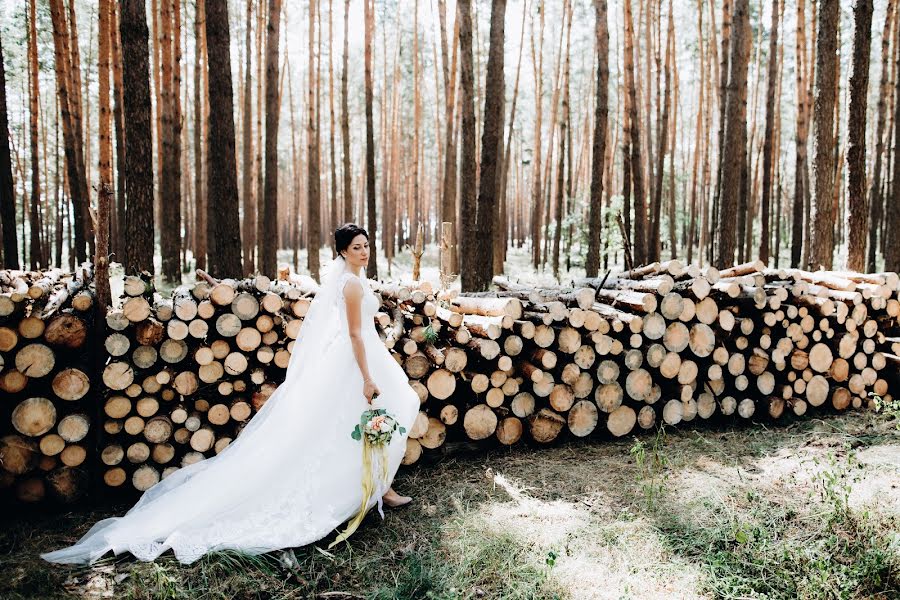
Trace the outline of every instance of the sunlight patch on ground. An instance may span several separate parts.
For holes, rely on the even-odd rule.
[[[499,472],[493,476],[494,484],[508,494],[510,501],[487,503],[470,516],[472,520],[492,534],[507,535],[530,547],[541,557],[553,556],[554,565],[550,570],[550,577],[574,598],[584,599],[659,598],[694,598],[703,597],[697,591],[702,575],[695,566],[670,553],[651,522],[624,509],[618,512],[606,504],[607,498],[599,492],[579,501],[541,500],[528,495],[522,487]]]

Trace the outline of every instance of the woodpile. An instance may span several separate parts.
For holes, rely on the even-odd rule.
[[[218,281],[198,270],[198,283],[177,288],[170,298],[162,298],[139,277],[126,277],[122,307],[107,313],[107,334],[103,343],[109,358],[101,375],[105,394],[102,407],[104,435],[100,450],[104,484],[110,488],[145,490],[181,467],[211,457],[225,449],[283,381],[293,345],[312,298],[308,295],[316,286],[301,279],[297,285],[259,275],[241,280],[225,279]]]
[[[57,268],[39,272],[8,270],[0,271],[0,417],[0,495],[24,502],[51,500],[70,502],[82,497],[88,490],[89,468],[93,458],[92,359],[93,349],[89,341],[95,305],[91,265],[85,262],[77,273],[67,273]]]
[[[422,410],[410,437],[404,462],[409,465],[446,444],[475,442],[508,445],[526,441],[544,444],[566,437],[621,436],[662,425],[741,419],[783,419],[812,411],[870,407],[872,392],[888,399],[896,392],[900,345],[900,279],[893,273],[871,275],[767,268],[758,261],[720,271],[670,261],[603,278],[575,280],[570,286],[536,288],[495,277],[496,291],[441,298],[427,284],[418,288],[381,287],[386,314],[392,316],[384,343],[393,349],[422,400]]]
[[[496,290],[477,294],[440,293],[425,281],[411,286],[372,282],[383,301],[376,327],[420,398],[422,408],[409,434],[404,465],[457,448],[551,442],[567,438],[618,437],[663,425],[755,419],[780,420],[817,411],[869,407],[872,392],[888,399],[896,393],[900,348],[900,279],[894,273],[868,274],[767,269],[760,263],[749,263],[719,272],[671,261],[569,285],[534,287],[495,277]],[[4,396],[0,446],[0,487],[24,502],[49,497],[70,501],[83,493],[89,474],[106,490],[143,491],[181,467],[213,456],[227,447],[283,380],[293,345],[318,285],[309,278],[282,273],[275,282],[263,276],[218,281],[199,271],[197,284],[180,287],[164,299],[144,276],[126,276],[119,308],[109,310],[98,335],[89,326],[92,292],[89,267],[77,275],[0,271],[0,385]],[[91,349],[103,352],[102,367],[92,367]]]

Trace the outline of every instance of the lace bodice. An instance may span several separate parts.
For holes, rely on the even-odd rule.
[[[349,333],[344,293],[345,285],[352,279],[357,279],[363,288],[363,297],[361,305],[361,329],[363,333],[370,333],[377,334],[374,323],[374,319],[379,307],[378,299],[376,295],[370,288],[368,284],[353,273],[347,272],[342,275],[338,285],[339,287],[339,302],[338,307],[342,328],[342,332]]]

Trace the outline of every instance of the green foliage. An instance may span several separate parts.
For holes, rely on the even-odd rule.
[[[635,442],[628,451],[636,460],[639,472],[638,480],[644,494],[644,498],[648,508],[652,509],[663,492],[665,483],[668,479],[668,470],[669,462],[664,452],[666,441],[666,434],[663,424],[658,429],[649,449],[642,439],[635,438]]]
[[[900,432],[900,400],[894,399],[887,401],[881,396],[874,393],[873,391],[868,394],[873,398],[875,405],[875,409],[877,413],[881,414],[894,422],[895,428]]]
[[[714,598],[816,599],[895,598],[900,594],[900,541],[894,519],[883,523],[867,512],[857,514],[849,509],[849,497],[858,464],[852,456],[843,462],[831,454],[826,466],[815,475],[819,499],[813,496],[795,505],[787,498],[769,498],[750,490],[743,498],[732,497],[715,506],[708,500],[701,511],[705,518],[695,520],[667,511],[661,518],[660,526],[675,552],[699,559],[706,573],[704,584]],[[732,510],[740,504],[744,511]]]

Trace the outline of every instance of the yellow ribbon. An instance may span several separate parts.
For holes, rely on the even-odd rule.
[[[362,464],[362,499],[361,506],[357,514],[348,524],[346,528],[328,547],[329,549],[350,537],[360,525],[367,513],[367,506],[375,489],[374,470],[372,466],[373,452],[380,452],[379,468],[382,483],[387,481],[387,449],[385,443],[374,448],[370,443],[368,437],[363,433]]]

